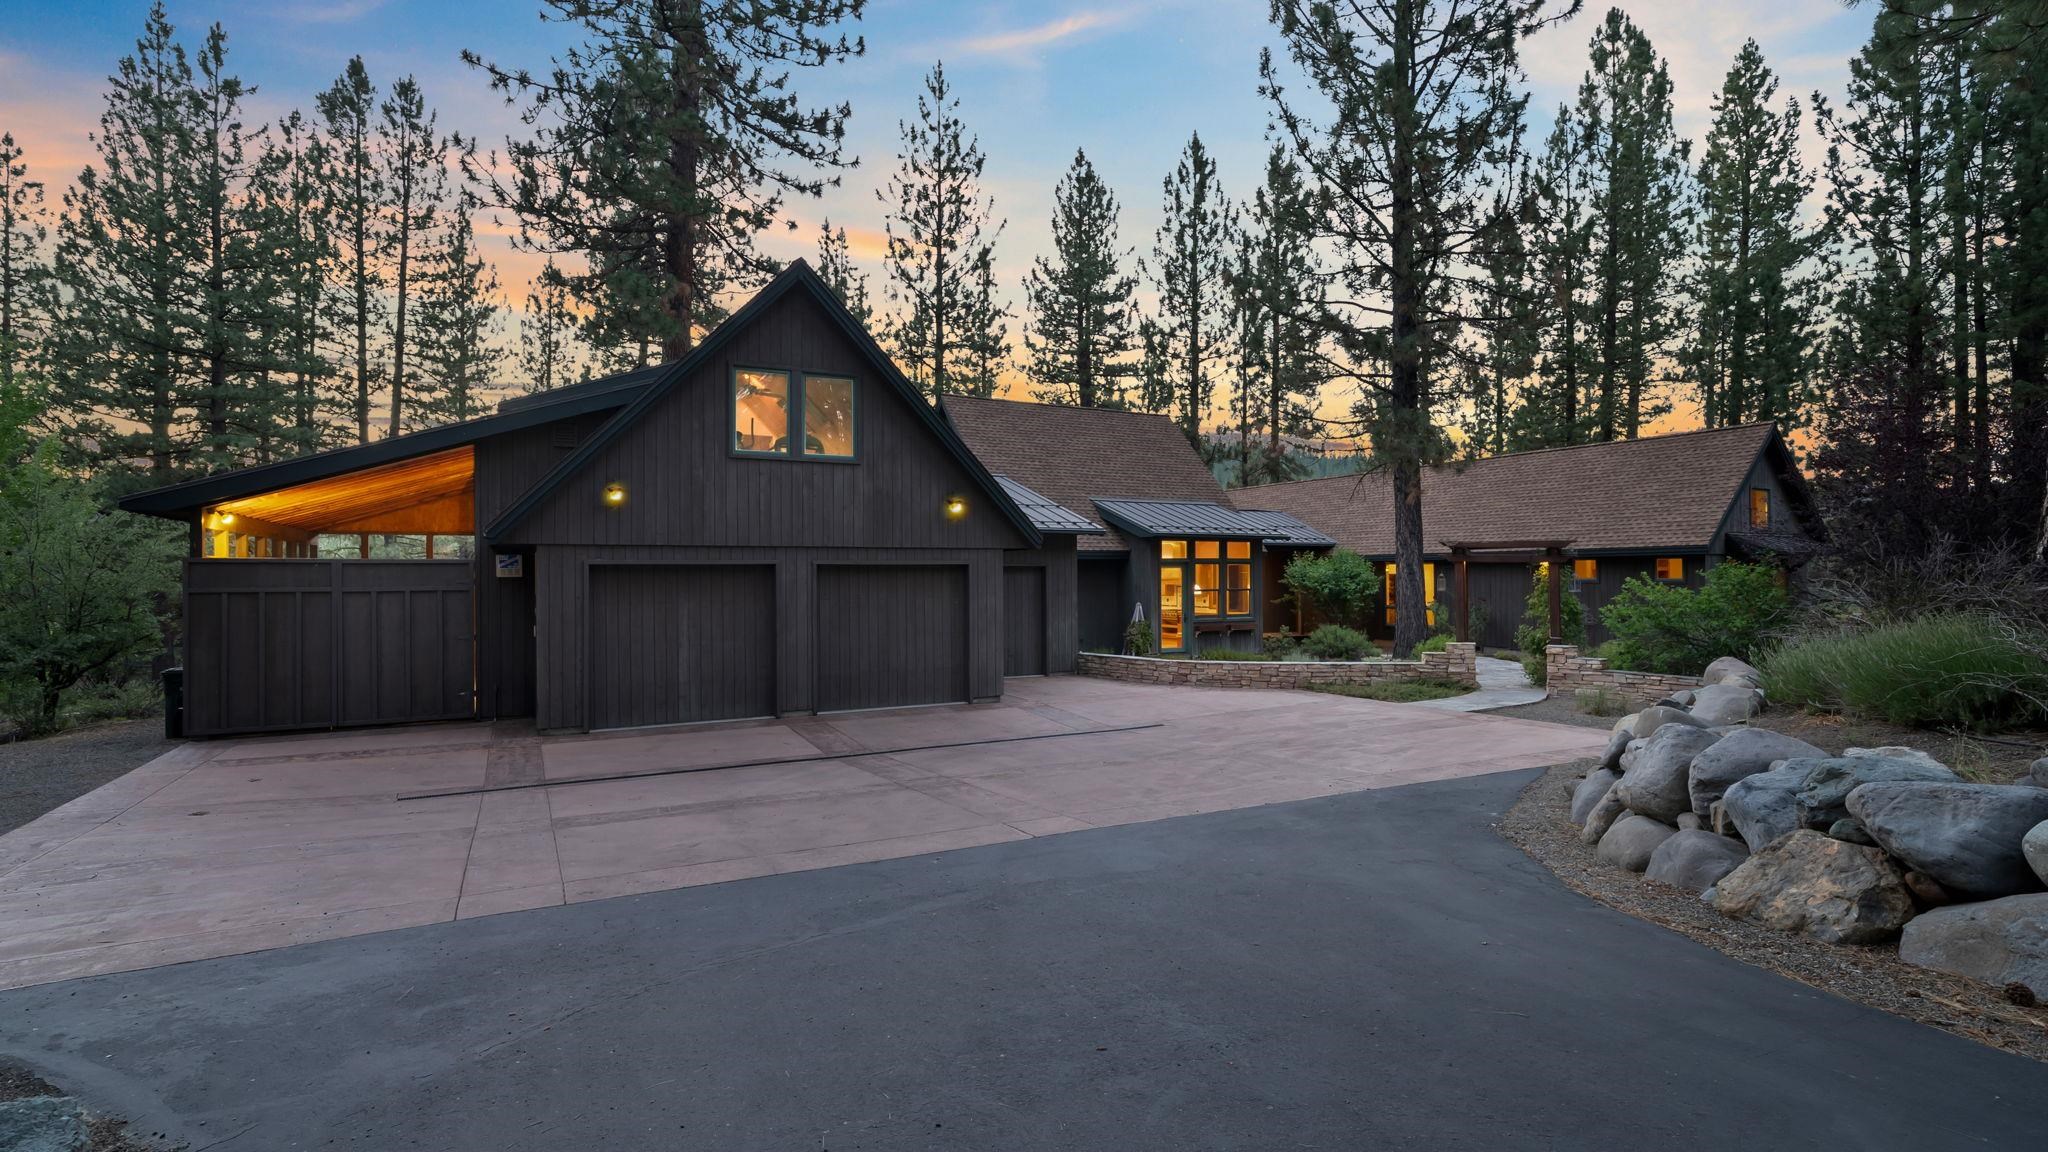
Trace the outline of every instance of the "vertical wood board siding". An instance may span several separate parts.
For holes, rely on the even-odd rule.
[[[969,670],[969,579],[965,566],[821,566],[816,574],[817,710],[828,711],[961,701],[972,698]]]
[[[775,712],[775,573],[771,567],[759,565],[614,565],[592,568],[590,602],[591,728],[610,728],[761,716]]]

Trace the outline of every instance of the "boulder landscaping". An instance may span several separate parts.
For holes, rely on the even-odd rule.
[[[1922,749],[1900,746],[1851,748],[1838,757],[1794,737],[1749,725],[1767,706],[1756,670],[1729,657],[1710,664],[1698,690],[1659,702],[1617,722],[1609,749],[1573,790],[1568,814],[1601,863],[1698,894],[1722,916],[1842,945],[1898,944],[1898,957],[1907,964],[1990,982],[2015,1005],[2048,999],[2048,758],[2036,761],[2018,784],[1987,784],[1968,781]]]

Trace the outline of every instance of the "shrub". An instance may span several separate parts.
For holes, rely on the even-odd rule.
[[[1297,604],[1321,620],[1354,629],[1364,629],[1377,606],[1380,578],[1376,565],[1357,553],[1340,548],[1323,555],[1299,553],[1285,567],[1283,578]]]
[[[1868,630],[1808,636],[1764,655],[1759,663],[1768,697],[1777,702],[1915,727],[1952,727],[1986,730],[2048,721],[2048,659],[2042,658],[2040,638],[2020,637],[1986,617],[1956,614],[1892,623]]]
[[[1133,619],[1124,629],[1124,655],[1145,656],[1152,654],[1153,642],[1150,624],[1143,619]]]
[[[1374,647],[1369,638],[1361,632],[1351,628],[1333,624],[1327,624],[1319,627],[1306,638],[1301,648],[1310,655],[1323,660],[1360,660]]]
[[[1452,641],[1452,633],[1437,632],[1431,635],[1415,647],[1415,653],[1418,658],[1424,653],[1437,652],[1443,652]]]
[[[1262,635],[1262,649],[1268,658],[1274,660],[1284,660],[1294,655],[1298,646],[1296,640],[1291,634],[1283,632],[1273,632]]]
[[[1544,685],[1547,677],[1544,652],[1549,638],[1549,612],[1547,566],[1539,564],[1533,571],[1530,591],[1525,599],[1523,619],[1515,634],[1525,672],[1533,684]],[[1561,591],[1560,619],[1564,642],[1584,647],[1586,641],[1584,608],[1567,579]]]
[[[1219,646],[1201,649],[1194,659],[1206,660],[1265,662],[1272,658],[1263,651],[1248,651]]]
[[[1697,674],[1716,658],[1729,655],[1752,661],[1787,616],[1787,597],[1777,583],[1777,570],[1765,565],[1726,562],[1709,569],[1702,587],[1695,589],[1632,577],[1602,611],[1602,621],[1613,636],[1601,651],[1614,666],[1631,670],[1677,674]]]

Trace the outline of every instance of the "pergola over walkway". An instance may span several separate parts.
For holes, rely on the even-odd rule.
[[[1455,565],[1456,611],[1456,639],[1460,642],[1470,641],[1470,600],[1469,565],[1475,558],[1494,563],[1533,563],[1543,565],[1547,579],[1549,628],[1548,643],[1563,643],[1562,622],[1562,569],[1571,540],[1509,540],[1505,541],[1440,541],[1440,545],[1448,551]]]

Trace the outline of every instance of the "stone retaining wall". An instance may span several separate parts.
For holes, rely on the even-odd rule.
[[[1417,661],[1366,661],[1344,662],[1194,660],[1083,653],[1078,656],[1077,672],[1126,682],[1240,688],[1302,688],[1316,684],[1360,684],[1425,679],[1449,680],[1476,687],[1476,646],[1471,643],[1451,643],[1445,651],[1426,653]]]
[[[1581,655],[1578,647],[1573,645],[1549,645],[1545,651],[1547,686],[1552,693],[1566,694],[1579,689],[1600,690],[1612,692],[1633,702],[1651,703],[1675,692],[1696,689],[1701,684],[1696,677],[1610,669],[1604,659]]]

